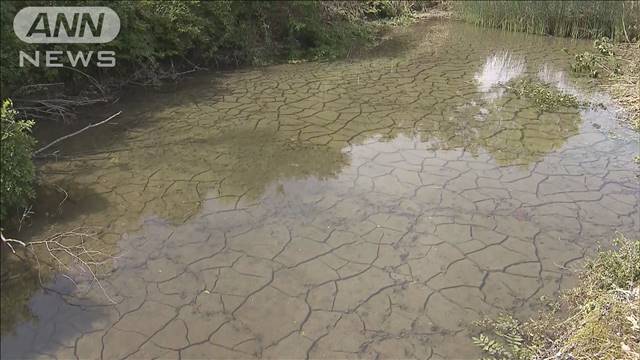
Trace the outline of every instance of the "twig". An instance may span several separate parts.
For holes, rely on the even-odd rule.
[[[103,124],[107,122],[120,115],[123,111],[120,111],[112,115],[106,119],[101,121],[97,123],[91,124],[81,129],[70,134],[64,136],[57,139],[45,146],[33,152],[34,156],[38,154],[52,146],[62,141],[79,134],[89,129]]]
[[[29,207],[24,210],[22,215],[19,221],[18,227],[18,231],[20,231],[23,223],[26,218],[33,214],[32,207],[32,205],[29,206]]]
[[[53,185],[57,188],[57,189],[65,194],[65,196],[63,200],[59,203],[58,207],[58,211],[60,211],[64,202],[69,198],[69,195],[66,190],[56,184]]]

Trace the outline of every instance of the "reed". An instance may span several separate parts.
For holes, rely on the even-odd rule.
[[[500,28],[505,30],[566,37],[581,38],[599,38],[605,36],[615,41],[624,42],[630,42],[637,41],[640,36],[640,2],[636,1],[460,1],[453,4],[454,10],[460,19],[481,26]]]

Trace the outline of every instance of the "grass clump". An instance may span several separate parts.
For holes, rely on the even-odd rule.
[[[581,278],[584,284],[589,286],[592,291],[615,289],[623,289],[628,287],[633,284],[640,285],[640,240],[631,241],[620,235],[613,241],[614,249],[610,250],[600,251],[594,258],[587,262],[585,272],[582,273]],[[581,294],[574,291],[577,296]]]
[[[509,89],[520,98],[526,98],[534,102],[537,107],[542,111],[554,111],[562,107],[569,107],[576,108],[583,105],[575,96],[561,92],[549,84],[528,79],[522,79],[506,87]]]
[[[454,10],[462,20],[482,26],[493,27],[511,31],[525,32],[537,34],[579,38],[599,38],[604,36],[617,41],[630,41],[640,36],[640,4],[634,1],[485,1],[462,1],[454,3]]]
[[[521,323],[507,315],[502,315],[494,320],[485,320],[478,322],[482,332],[474,341],[489,359],[618,359],[637,360],[640,356],[640,239],[631,240],[619,235],[614,241],[613,249],[599,252],[593,259],[589,260],[579,276],[580,281],[577,287],[566,292],[560,300],[549,303],[548,308],[540,313],[537,317]]]

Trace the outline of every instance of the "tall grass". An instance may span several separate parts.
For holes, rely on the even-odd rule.
[[[462,20],[482,26],[499,28],[510,31],[515,31],[575,38],[597,38],[605,36],[616,41],[634,41],[640,37],[640,2],[636,1],[460,1],[454,3],[454,10]]]

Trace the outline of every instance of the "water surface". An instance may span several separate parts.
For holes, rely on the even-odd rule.
[[[470,340],[471,321],[507,310],[526,317],[543,295],[552,296],[572,281],[567,270],[617,231],[638,237],[638,177],[632,158],[638,151],[638,136],[618,126],[610,100],[567,74],[567,56],[561,48],[582,49],[589,43],[493,31],[447,22],[432,22],[415,26],[363,58],[340,62],[281,65],[201,76],[176,93],[154,94],[123,103],[124,115],[113,126],[127,131],[96,130],[67,142],[58,159],[49,161],[39,169],[50,181],[71,192],[60,216],[34,231],[34,238],[82,226],[100,230],[99,239],[89,245],[114,253],[113,269],[102,281],[114,304],[79,275],[77,287],[65,278],[56,278],[50,291],[39,291],[29,303],[34,317],[2,336],[2,358],[379,358],[477,358]],[[577,96],[609,104],[607,109],[564,109],[542,113],[529,100],[516,98],[500,84],[526,76],[541,79]]]

